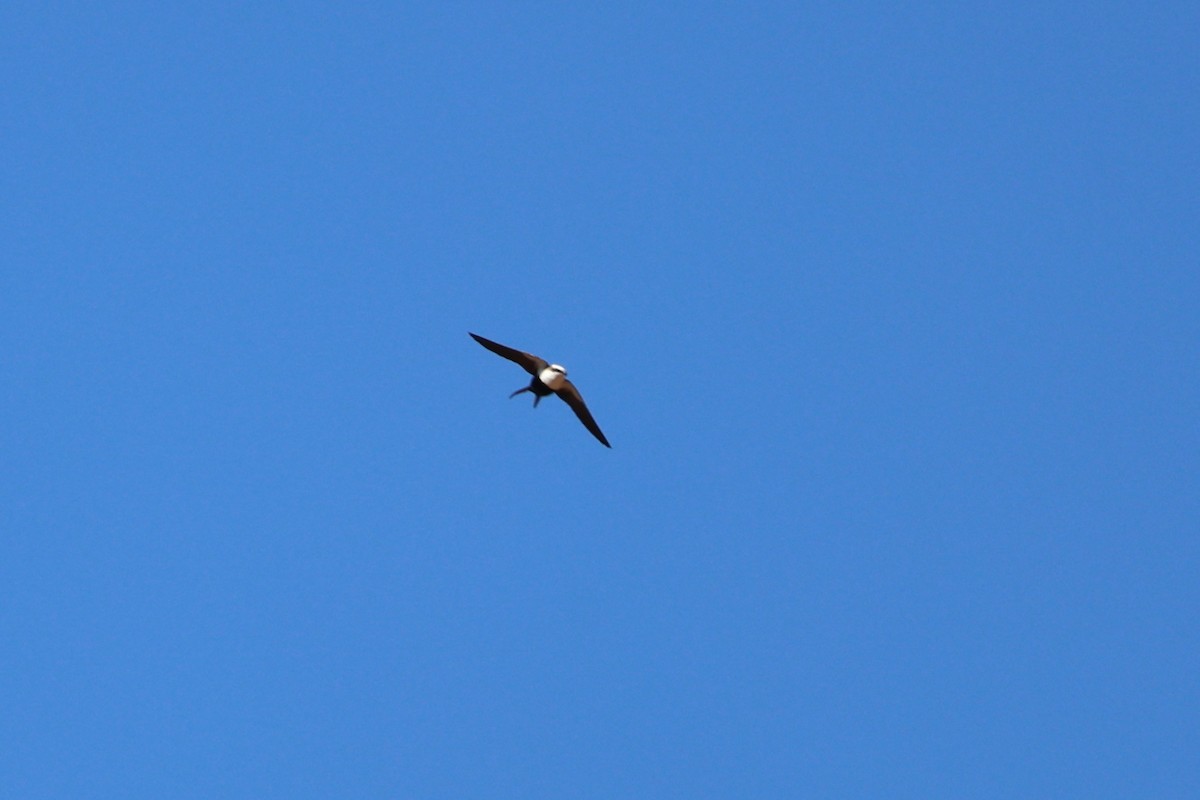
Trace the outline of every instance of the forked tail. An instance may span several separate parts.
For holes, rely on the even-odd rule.
[[[527,386],[517,390],[510,395],[510,399],[522,393],[532,391],[532,387]],[[535,393],[533,407],[536,408],[542,396]]]

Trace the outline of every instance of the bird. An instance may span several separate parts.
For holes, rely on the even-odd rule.
[[[585,427],[605,446],[611,448],[610,444],[589,411],[576,387],[567,378],[567,371],[563,366],[551,363],[530,353],[514,349],[469,332],[470,336],[485,348],[517,364],[533,376],[529,385],[513,392],[509,399],[525,392],[533,393],[535,409],[543,397],[554,394],[568,404]]]

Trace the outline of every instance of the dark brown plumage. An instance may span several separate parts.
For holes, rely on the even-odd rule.
[[[611,448],[611,446],[591,414],[577,389],[566,377],[566,372],[561,366],[551,364],[538,356],[511,348],[472,333],[468,334],[481,345],[500,356],[516,363],[532,376],[529,386],[516,390],[509,398],[525,392],[534,394],[534,406],[537,406],[541,398],[555,393],[568,404],[585,427],[605,446]],[[557,384],[557,388],[553,388],[543,381],[544,374],[551,383]]]

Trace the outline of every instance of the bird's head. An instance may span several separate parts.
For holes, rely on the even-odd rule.
[[[542,383],[551,389],[556,391],[561,388],[566,380],[566,371],[561,365],[551,364],[544,368],[538,376]]]

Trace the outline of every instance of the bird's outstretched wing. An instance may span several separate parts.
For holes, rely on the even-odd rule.
[[[548,366],[548,362],[532,354],[513,349],[472,333],[468,334],[484,347],[501,356],[521,366],[526,372],[536,376]]]
[[[557,395],[569,405],[586,428],[603,444],[611,449],[611,446],[592,416],[578,391],[570,381],[564,379],[562,386],[556,391]]]

